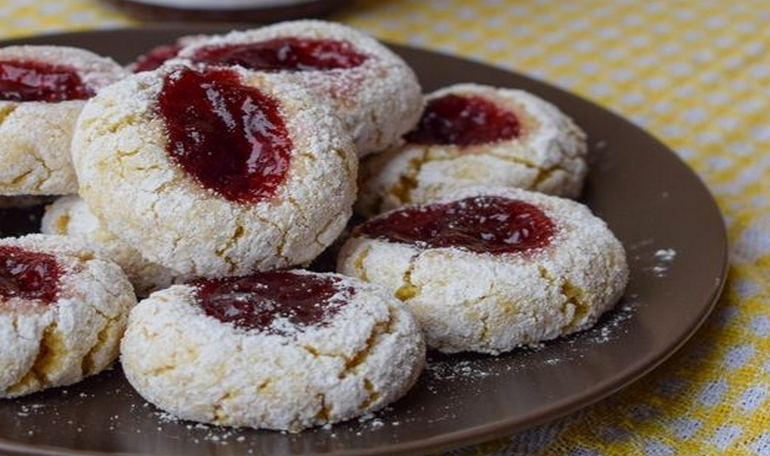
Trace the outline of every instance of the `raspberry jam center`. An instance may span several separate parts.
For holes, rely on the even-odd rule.
[[[479,253],[503,254],[512,253],[525,253],[548,246],[555,232],[556,228],[552,220],[539,208],[523,201],[494,196],[480,196],[447,203],[442,203],[402,209],[371,220],[357,228],[358,232],[366,236],[386,239],[395,242],[414,244],[432,248],[456,247]]]
[[[300,274],[288,271],[271,271],[248,276],[210,280],[200,280],[192,283],[197,289],[196,294],[199,304],[207,315],[225,323],[230,323],[247,330],[258,330],[281,335],[292,328],[299,329],[311,326],[325,326],[336,313],[344,306],[354,293],[352,288],[342,286],[338,278],[309,274]]]
[[[28,251],[22,248],[10,246],[1,246],[0,251],[0,298],[7,299],[16,298],[41,301],[47,304],[54,302],[58,298],[61,270],[59,264],[53,255]]]
[[[255,88],[242,85],[238,74],[230,70],[218,68],[210,68],[200,71],[185,68],[168,73],[159,100],[159,109],[166,126],[168,136],[167,153],[190,175],[204,187],[231,201],[242,203],[256,203],[272,196],[284,180],[289,168],[292,143],[279,110],[279,102]]]
[[[94,92],[84,84],[77,72],[71,67],[34,61],[20,60],[6,60],[0,62],[0,100],[21,102],[30,101],[55,102],[87,99],[93,96]]]
[[[450,94],[429,101],[415,130],[405,135],[405,139],[412,143],[434,145],[446,145],[469,146],[485,144],[512,139],[518,137],[521,131],[521,125],[515,114],[482,97],[476,96],[462,96]]]
[[[164,45],[158,46],[152,49],[147,53],[139,57],[134,64],[134,73],[154,70],[158,68],[167,61],[177,56],[182,47],[176,43],[171,45]]]
[[[324,39],[313,39],[289,37],[259,42],[220,46],[209,46],[199,49],[192,58],[194,62],[221,65],[239,65],[248,69],[264,71],[289,71],[293,72],[322,70],[345,69],[359,66],[367,59],[366,55],[359,53],[350,42]]]

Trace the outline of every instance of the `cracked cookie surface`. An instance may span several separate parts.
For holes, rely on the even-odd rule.
[[[138,250],[125,243],[112,233],[106,230],[91,212],[84,200],[74,195],[60,198],[46,207],[46,211],[41,221],[41,232],[47,234],[68,236],[84,243],[97,251],[121,267],[133,285],[137,295],[143,297],[154,291],[168,287],[173,283],[182,279],[179,274],[169,269],[145,259]]]
[[[586,329],[619,300],[629,278],[624,248],[605,223],[593,215],[587,207],[573,201],[518,189],[477,187],[458,191],[425,206],[409,206],[386,213],[359,226],[340,251],[337,270],[341,273],[382,285],[411,309],[423,328],[428,346],[443,352],[475,351],[494,354]],[[463,207],[468,201],[483,203],[491,198],[520,202],[537,209],[553,225],[547,229],[543,217],[534,213],[482,213],[476,220]],[[435,206],[449,206],[438,220],[409,221],[409,211],[418,211],[415,217],[424,217]],[[395,234],[367,228],[367,224],[380,224],[392,219]],[[537,230],[552,231],[545,237]],[[489,246],[489,252],[482,252],[485,245]]]
[[[252,30],[238,31],[196,42],[180,51],[179,58],[185,61],[240,65],[245,68],[253,67],[255,71],[268,71],[280,79],[305,86],[333,105],[333,109],[353,138],[359,157],[383,150],[399,142],[402,135],[414,126],[418,119],[422,108],[421,88],[415,74],[402,59],[371,37],[343,25],[315,20],[285,22]],[[327,42],[319,52],[308,51],[307,41]],[[346,50],[333,57],[331,50]],[[278,44],[277,39],[286,41]]]
[[[73,158],[80,182],[80,193],[103,226],[127,244],[137,247],[144,257],[186,276],[209,277],[243,274],[304,263],[313,259],[337,237],[349,218],[356,189],[357,158],[349,136],[328,107],[305,89],[269,74],[261,74],[238,69],[210,69],[171,65],[154,72],[140,72],[106,89],[88,102],[81,115],[73,142]],[[188,89],[204,98],[199,103],[179,104],[161,112],[159,100],[168,83],[194,81],[180,88],[181,96]],[[207,131],[244,149],[245,153],[231,169],[225,161],[235,157],[235,153],[212,159],[209,148],[195,149],[196,144],[210,143]],[[278,111],[275,115],[283,128],[266,131],[254,91],[264,95]],[[182,118],[206,117],[207,121],[183,122],[173,131],[165,120],[177,108]],[[225,91],[208,91],[207,75],[226,73]],[[260,185],[259,170],[272,173],[271,187],[251,191],[251,184]],[[276,154],[266,154],[278,129],[281,148]],[[247,139],[228,136],[246,127]],[[222,106],[244,109],[242,117]],[[222,167],[223,172],[212,173],[207,166]],[[264,166],[263,157],[273,160]],[[234,182],[235,190],[226,187]]]
[[[111,262],[100,258],[82,244],[61,236],[37,235],[0,239],[0,348],[0,397],[15,397],[32,393],[47,388],[72,384],[103,370],[117,358],[120,338],[125,328],[129,310],[137,303],[130,283],[118,266]]]
[[[426,109],[416,129],[407,134],[405,144],[364,160],[361,165],[360,181],[361,193],[355,207],[358,212],[369,216],[408,204],[421,204],[459,189],[482,185],[522,188],[559,196],[573,198],[579,196],[587,170],[586,158],[587,150],[585,134],[573,121],[549,103],[527,92],[473,84],[456,84],[428,94]],[[468,106],[452,107],[449,102],[453,100],[471,100]],[[485,111],[476,104],[489,104]]]
[[[154,293],[133,309],[121,348],[121,359],[126,377],[145,399],[180,418],[222,425],[296,431],[309,427],[346,420],[381,408],[401,397],[415,382],[425,363],[425,346],[419,329],[407,308],[379,287],[336,274],[322,274],[296,270],[261,273],[246,277],[196,281]]]
[[[0,49],[0,66],[7,62],[8,68],[0,73],[0,163],[4,163],[0,171],[0,195],[61,195],[77,192],[77,182],[70,158],[70,144],[76,120],[85,102],[86,94],[94,93],[104,87],[125,77],[128,73],[113,60],[76,48],[52,46],[11,46]],[[59,72],[48,76],[35,73],[35,69],[45,70],[47,66]],[[68,92],[56,93],[57,80]],[[42,87],[39,91],[36,84]]]

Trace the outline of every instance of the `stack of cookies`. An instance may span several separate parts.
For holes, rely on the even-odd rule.
[[[127,379],[146,400],[179,417],[207,423],[291,431],[342,421],[383,408],[408,392],[424,368],[426,348],[449,353],[473,351],[494,355],[588,328],[621,297],[629,276],[623,247],[603,222],[570,198],[579,196],[587,170],[585,133],[547,101],[526,92],[467,83],[451,86],[424,96],[415,74],[403,60],[375,40],[350,28],[322,21],[296,21],[217,36],[190,36],[153,50],[125,69],[108,59],[72,48],[23,46],[0,49],[0,192],[11,205],[22,195],[63,195],[46,209],[40,234],[0,240],[0,397],[13,397],[74,382],[102,370],[119,356]],[[314,272],[312,264],[321,254],[336,257],[336,272]]]

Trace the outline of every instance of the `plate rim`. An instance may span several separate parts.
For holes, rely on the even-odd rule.
[[[466,61],[499,71],[503,71],[579,100],[601,110],[627,124],[646,136],[678,162],[697,182],[708,197],[708,204],[718,217],[721,260],[718,282],[708,298],[708,305],[704,306],[690,325],[660,353],[649,354],[638,360],[620,377],[613,377],[599,382],[576,398],[566,398],[541,409],[535,414],[526,415],[526,419],[513,417],[419,440],[367,448],[342,449],[327,453],[305,453],[306,456],[320,456],[332,454],[336,456],[421,455],[427,452],[439,452],[479,443],[517,433],[560,418],[594,404],[626,388],[658,367],[680,350],[705,322],[714,309],[725,288],[729,271],[729,257],[727,233],[724,217],[711,191],[700,176],[677,154],[654,134],[629,120],[613,110],[546,81],[540,80],[512,69],[499,66],[486,62],[437,50],[417,47],[380,40],[389,47],[420,51]],[[0,41],[0,47],[25,44],[32,40],[54,39],[75,36],[98,36],[106,32],[158,32],[201,33],[201,29],[226,31],[242,27],[255,27],[255,23],[192,22],[167,22],[162,24],[148,24],[98,29],[66,31],[23,36]],[[147,453],[107,452],[87,450],[68,449],[46,445],[18,443],[7,439],[0,435],[0,451],[9,451],[11,455],[68,456],[147,456]]]

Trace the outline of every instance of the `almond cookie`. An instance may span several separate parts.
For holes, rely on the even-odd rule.
[[[457,84],[427,95],[427,105],[416,128],[405,136],[406,144],[365,160],[361,167],[361,193],[355,209],[365,215],[372,215],[407,204],[421,204],[456,190],[474,186],[502,186],[528,189],[554,195],[573,198],[579,196],[587,169],[586,159],[587,149],[585,134],[570,119],[551,104],[527,92],[472,84]]]
[[[152,72],[138,73],[106,89],[88,102],[80,117],[73,141],[73,159],[80,183],[80,193],[103,226],[127,244],[136,247],[144,257],[186,276],[205,277],[239,275],[309,262],[335,240],[349,218],[356,189],[357,158],[349,137],[329,108],[304,89],[268,74],[249,72],[238,68],[166,66]]]
[[[146,296],[154,291],[165,288],[181,278],[174,271],[149,261],[142,257],[138,250],[125,243],[104,228],[90,210],[84,200],[77,196],[69,196],[60,198],[47,207],[41,222],[41,233],[68,236],[82,242],[98,251],[101,255],[113,261],[121,267],[133,285],[137,296]]]
[[[426,205],[403,207],[374,218],[357,227],[340,252],[338,263],[339,272],[384,286],[411,309],[425,332],[428,346],[447,353],[473,351],[496,354],[524,345],[555,338],[588,328],[621,297],[629,276],[624,249],[603,221],[592,215],[588,208],[573,201],[512,188],[469,188]]]
[[[125,328],[128,312],[136,303],[131,284],[116,264],[96,257],[87,247],[61,236],[38,235],[0,239],[0,398],[16,397],[52,387],[73,384],[106,368],[118,356],[119,340]]]
[[[0,164],[0,195],[56,195],[76,193],[77,183],[70,156],[70,144],[76,119],[86,100],[103,87],[124,77],[128,74],[113,60],[77,48],[50,46],[11,46],[0,49]]]
[[[325,102],[332,104],[332,109],[340,118],[353,137],[359,156],[382,150],[399,142],[401,136],[416,124],[422,107],[421,88],[414,73],[403,60],[371,37],[343,25],[315,20],[304,20],[281,23],[249,31],[238,31],[197,42],[181,51],[178,57],[194,62],[218,65],[237,65],[250,70],[272,73],[287,81],[302,85],[318,93]]]
[[[121,346],[121,361],[128,380],[145,399],[180,418],[221,425],[296,431],[313,426],[334,423],[380,409],[404,395],[416,381],[425,363],[425,346],[418,326],[407,309],[379,287],[339,275],[284,270],[260,273],[244,277],[196,281],[154,293],[131,311],[127,332]]]

